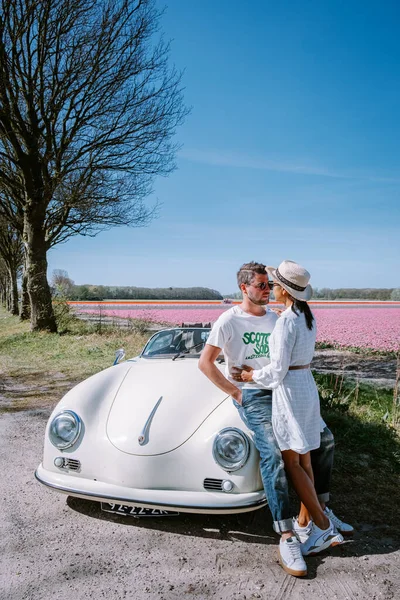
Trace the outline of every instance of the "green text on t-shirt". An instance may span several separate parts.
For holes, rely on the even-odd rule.
[[[246,356],[246,359],[258,358],[262,356],[269,357],[269,345],[268,341],[271,334],[270,333],[254,332],[247,332],[243,334],[242,340],[246,345],[250,344],[254,344],[253,349],[253,356]]]

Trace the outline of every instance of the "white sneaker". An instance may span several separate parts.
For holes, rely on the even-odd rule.
[[[336,530],[334,525],[330,521],[330,525],[327,530],[322,530],[313,523],[311,533],[306,541],[301,544],[301,549],[304,556],[312,556],[332,546],[332,547],[344,542],[343,536]]]
[[[294,576],[298,576],[299,577],[307,575],[307,567],[303,557],[299,540],[294,536],[293,536],[284,540],[281,538],[279,545],[279,558],[281,565],[286,572]]]
[[[310,535],[312,530],[312,523],[311,519],[305,527],[301,527],[298,522],[297,518],[293,518],[292,523],[292,529],[300,541],[302,543],[306,541]]]
[[[344,522],[335,515],[331,509],[326,506],[324,510],[325,515],[327,516],[334,525],[338,531],[340,533],[345,536],[350,536],[354,534],[354,529],[351,525]]]

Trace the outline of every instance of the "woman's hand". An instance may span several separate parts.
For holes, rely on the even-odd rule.
[[[253,369],[249,367],[244,365],[243,367],[243,371],[241,373],[241,380],[245,382],[249,382],[253,381]]]

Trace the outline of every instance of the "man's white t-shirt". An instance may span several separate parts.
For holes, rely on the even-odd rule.
[[[262,316],[256,316],[246,313],[238,306],[234,306],[225,312],[217,319],[207,340],[207,344],[221,348],[224,353],[226,366],[225,375],[228,380],[238,387],[253,388],[264,387],[254,383],[241,384],[232,379],[230,374],[232,367],[239,367],[246,365],[259,370],[270,363],[269,344],[269,339],[278,318],[276,314],[266,307],[266,314]]]

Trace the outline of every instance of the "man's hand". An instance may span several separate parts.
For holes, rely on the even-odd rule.
[[[242,391],[238,388],[237,387],[237,392],[232,393],[231,395],[234,400],[239,404],[241,405],[242,403]]]
[[[231,373],[231,377],[236,381],[241,382],[245,381],[246,382],[252,381],[252,376],[253,370],[250,366],[246,365],[241,365],[241,367],[232,367]]]
[[[242,368],[243,367],[232,367],[230,374],[232,378],[233,379],[238,382],[242,382],[241,376]]]
[[[220,348],[207,344],[206,344],[200,357],[199,364],[199,368],[215,385],[233,398],[237,402],[241,405],[242,399],[242,395],[241,390],[225,377],[215,364],[215,361],[221,352]],[[237,380],[241,382],[243,380],[239,379]]]

